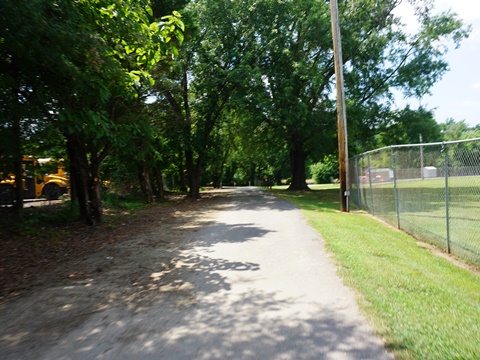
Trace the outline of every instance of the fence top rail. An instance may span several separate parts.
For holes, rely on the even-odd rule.
[[[411,144],[407,144],[393,145],[380,148],[362,153],[355,156],[354,157],[360,156],[376,152],[383,150],[408,147],[430,146],[446,145],[453,144],[469,142],[476,141],[480,141],[480,138],[470,138],[472,139],[467,139],[444,142],[424,143]]]

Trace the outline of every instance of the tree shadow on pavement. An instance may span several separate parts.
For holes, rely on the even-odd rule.
[[[201,235],[198,235],[190,239],[189,243],[191,246],[210,247],[220,243],[241,243],[261,238],[272,230],[263,229],[251,223],[247,223],[229,224],[218,222],[202,230]]]
[[[168,327],[168,317],[173,310],[195,306],[197,293],[207,294],[230,290],[230,283],[218,272],[227,271],[245,272],[258,270],[260,265],[250,262],[231,261],[197,254],[189,250],[194,246],[206,246],[202,239],[195,241],[194,235],[179,243],[163,241],[150,232],[133,241],[121,244],[114,249],[110,248],[91,256],[83,266],[88,269],[65,279],[59,283],[45,284],[34,292],[11,303],[3,303],[0,308],[0,359],[25,359],[58,358],[71,359],[82,358],[89,359],[98,357],[97,349],[101,349],[104,344],[116,343],[119,330],[124,336],[136,338],[128,329],[153,308],[169,309],[164,319],[147,318],[155,325]],[[221,223],[212,227],[220,226],[231,241],[248,241],[248,237],[235,238],[236,226],[228,227]],[[65,349],[61,356],[49,355],[52,348]],[[251,236],[261,236],[265,231],[251,227]],[[82,355],[86,347],[97,355]],[[93,328],[88,324],[99,322]],[[145,323],[145,328],[152,326]]]
[[[161,301],[133,315],[120,308],[113,308],[93,316],[83,326],[59,341],[58,346],[51,352],[44,354],[45,358],[78,359],[250,359],[382,359],[387,358],[384,350],[376,344],[372,344],[368,337],[359,332],[357,324],[348,322],[338,317],[334,308],[325,307],[314,313],[308,314],[290,313],[289,308],[298,300],[294,299],[277,300],[275,292],[253,291],[232,302],[228,301],[222,302],[222,296],[214,296],[200,304],[192,303],[181,306],[169,302]]]
[[[242,244],[265,237],[270,231],[247,222],[233,225],[211,221],[208,227],[198,226],[184,240],[177,243],[165,239],[162,233],[151,232],[129,243],[96,254],[90,258],[90,270],[81,276],[67,278],[60,284],[48,285],[6,307],[0,308],[0,356],[2,360],[23,359],[208,359],[386,359],[383,347],[371,342],[366,330],[354,320],[344,316],[341,302],[321,303],[299,297],[284,296],[280,291],[261,287],[252,283],[263,277],[261,265],[253,261],[234,261],[235,257],[224,257],[213,251],[212,245],[226,246]],[[245,204],[244,209],[256,208],[255,204]],[[272,199],[272,207],[277,208],[278,203]]]
[[[363,334],[356,323],[337,314],[342,311],[337,304],[302,303],[302,298],[282,298],[278,293],[247,287],[232,295],[232,286],[224,272],[257,272],[260,266],[256,263],[230,261],[175,249],[167,263],[167,258],[158,258],[143,268],[134,281],[118,267],[112,266],[108,271],[119,272],[115,283],[105,288],[102,276],[76,285],[55,288],[56,296],[51,298],[51,292],[39,296],[22,319],[10,319],[0,337],[2,359],[249,359],[386,359],[384,351]]]

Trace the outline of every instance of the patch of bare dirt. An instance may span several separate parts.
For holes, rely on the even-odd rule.
[[[20,237],[13,235],[0,240],[0,283],[1,289],[0,314],[0,357],[5,360],[51,358],[47,353],[55,345],[60,346],[62,337],[73,331],[81,331],[82,327],[101,313],[99,327],[103,328],[112,325],[108,317],[118,312],[119,322],[141,312],[155,304],[171,304],[176,307],[187,307],[195,304],[195,296],[184,279],[193,265],[180,254],[194,237],[196,232],[212,223],[217,212],[228,205],[228,190],[202,192],[202,198],[194,202],[173,197],[166,203],[148,207],[131,214],[106,212],[103,225],[91,228],[78,223],[54,228],[39,228],[38,234],[30,234]]]
[[[209,212],[215,211],[216,207],[223,203],[228,190],[215,190],[202,193],[202,199],[195,201],[184,200],[183,197],[170,197],[166,203],[154,205],[137,211],[134,213],[105,211],[103,224],[95,227],[91,227],[78,222],[56,227],[39,225],[36,231],[21,235],[0,231],[0,304],[26,294],[33,289],[48,283],[51,286],[66,280],[81,281],[102,273],[114,264],[119,251],[118,245],[134,240],[121,251],[125,252],[138,251],[135,247],[167,247],[177,243],[207,220]],[[138,280],[132,272],[132,283]],[[54,205],[47,211],[55,211]]]

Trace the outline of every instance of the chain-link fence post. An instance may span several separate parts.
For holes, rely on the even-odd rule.
[[[423,143],[423,139],[422,134],[419,135],[420,143],[420,165],[421,179],[424,180],[424,160]]]
[[[397,176],[395,158],[395,151],[393,147],[391,147],[391,157],[393,173],[394,191],[395,206],[397,219],[397,226],[399,230],[400,228],[400,221],[399,202],[398,195],[397,180]]]
[[[443,143],[442,146],[442,150],[444,157],[444,168],[445,190],[445,200],[446,222],[446,233],[447,247],[447,251],[450,255],[451,251],[450,246],[450,226],[449,203],[449,192],[448,159],[448,154],[447,147],[445,143]]]
[[[358,165],[358,160],[359,156],[355,156],[355,182],[356,184],[358,197],[357,198],[357,206],[361,208],[362,207],[363,207],[362,203],[361,194],[360,184],[359,175],[358,170],[359,172]]]
[[[375,215],[375,209],[374,205],[373,192],[371,174],[371,166],[370,157],[370,153],[368,153],[368,172],[369,188],[370,192],[371,210],[372,215]]]

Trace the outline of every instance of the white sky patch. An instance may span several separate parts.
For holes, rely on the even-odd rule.
[[[468,99],[460,102],[461,105],[469,107],[476,109],[479,109],[480,107],[480,103],[475,101],[469,100]]]
[[[480,1],[476,0],[436,0],[436,6],[439,10],[443,11],[451,9],[467,22],[471,22],[476,20],[480,20]]]
[[[400,5],[395,8],[393,12],[396,16],[400,17],[403,25],[406,25],[405,30],[411,33],[415,33],[419,28],[417,20],[414,14],[414,9],[410,4],[406,2],[402,2]]]
[[[435,108],[435,115],[437,122],[442,123],[447,119],[452,118],[456,121],[465,120],[471,127],[480,124],[480,90],[480,68],[479,64],[480,54],[480,0],[436,0],[434,14],[438,14],[449,10],[458,15],[466,25],[471,25],[472,30],[468,38],[463,40],[460,47],[456,50],[453,44],[448,45],[449,51],[446,57],[450,69],[437,84],[432,87],[431,91],[432,95],[422,99],[421,104],[428,109]],[[403,2],[394,13],[402,18],[402,22],[406,24],[406,29],[413,32],[419,28],[412,7],[407,2]],[[408,101],[413,107],[419,101]],[[399,103],[403,102],[401,97]]]

